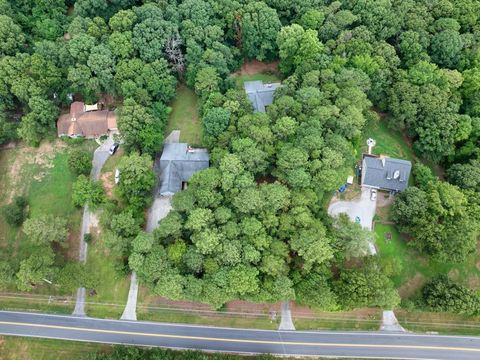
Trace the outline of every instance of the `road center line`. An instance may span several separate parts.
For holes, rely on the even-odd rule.
[[[116,330],[93,329],[89,328],[63,326],[15,322],[0,321],[0,324],[16,326],[30,327],[65,330],[99,333],[152,337],[178,339],[222,342],[239,343],[265,344],[276,345],[285,345],[319,347],[339,347],[362,348],[378,348],[401,349],[419,349],[457,351],[476,352],[480,352],[480,348],[448,347],[444,346],[400,345],[378,344],[359,344],[337,343],[305,342],[280,341],[266,340],[236,339],[209,337],[166,334],[137,332]]]

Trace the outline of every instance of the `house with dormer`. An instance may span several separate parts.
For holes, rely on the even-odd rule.
[[[407,188],[412,166],[411,162],[407,160],[393,158],[383,155],[363,154],[361,170],[361,184],[362,186],[394,193],[403,191]]]

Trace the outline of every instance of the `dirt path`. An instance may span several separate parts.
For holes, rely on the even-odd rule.
[[[267,63],[256,60],[250,61],[245,61],[239,70],[234,74],[241,75],[254,75],[254,74],[270,72],[274,73],[278,73],[278,68],[279,62],[278,60],[270,63]]]

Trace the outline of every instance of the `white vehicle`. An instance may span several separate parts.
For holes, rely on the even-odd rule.
[[[116,154],[115,153],[117,150],[120,144],[119,143],[115,143],[110,147],[109,152],[110,155]]]
[[[375,201],[377,198],[377,190],[373,189],[372,188],[371,193],[370,199],[373,201]]]

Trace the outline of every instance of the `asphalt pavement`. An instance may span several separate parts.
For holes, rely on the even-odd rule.
[[[239,329],[132,321],[110,320],[28,313],[0,311],[0,334],[62,339],[81,341],[176,348],[239,353],[268,353],[280,355],[348,357],[362,358],[467,360],[480,359],[480,337],[425,335],[402,333],[358,332],[338,332],[328,331],[316,332]]]

